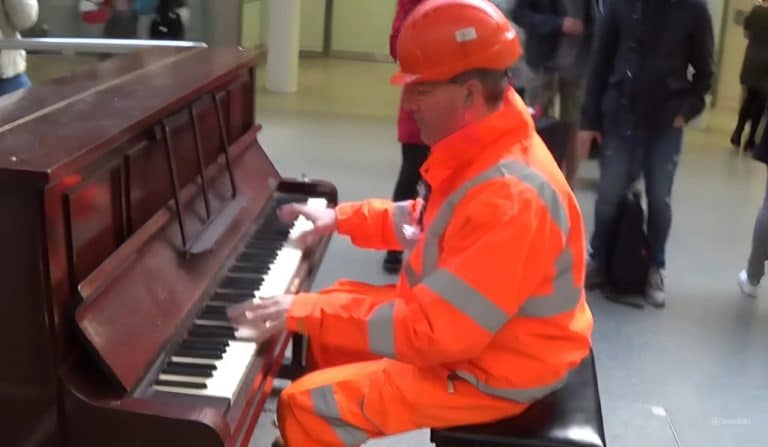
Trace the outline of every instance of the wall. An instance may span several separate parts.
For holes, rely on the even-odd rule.
[[[300,49],[306,51],[319,52],[323,50],[324,29],[326,0],[302,0],[301,7]],[[243,35],[241,44],[245,47],[251,47],[259,45],[266,45],[268,40],[268,10],[269,4],[268,0],[244,0],[242,19],[242,25]]]
[[[742,25],[735,23],[735,16],[739,10],[746,12],[750,10],[755,3],[755,0],[727,0],[724,4],[723,10],[725,25],[721,40],[722,48],[720,54],[722,58],[719,62],[716,95],[716,107],[721,110],[734,111],[738,109],[741,97],[741,86],[739,80],[740,71],[747,42],[744,36]]]
[[[389,37],[392,19],[396,8],[396,0],[334,0],[331,48],[333,52],[345,54],[354,53],[382,59],[389,59]]]

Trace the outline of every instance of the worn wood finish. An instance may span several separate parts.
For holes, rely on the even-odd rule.
[[[250,234],[263,221],[274,197],[281,192],[325,196],[334,205],[338,197],[333,184],[282,179],[258,142],[259,125],[254,121],[255,68],[264,55],[235,49],[163,50],[146,50],[112,59],[66,77],[37,85],[10,100],[0,100],[0,203],[5,215],[0,221],[0,236],[5,250],[0,271],[4,292],[0,299],[0,345],[8,360],[0,371],[0,440],[2,445],[78,446],[243,446],[251,433],[282,360],[287,333],[262,347],[241,391],[231,404],[221,399],[152,392],[148,387],[161,357],[178,341]],[[297,276],[303,291],[309,288],[330,241],[325,238],[308,251]]]

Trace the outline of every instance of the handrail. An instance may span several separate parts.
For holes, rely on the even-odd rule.
[[[22,38],[18,39],[0,39],[0,50],[6,49],[11,50],[48,51],[66,53],[127,53],[141,48],[160,47],[185,48],[194,48],[207,47],[206,42],[192,41],[166,40],[131,39],[88,38]]]

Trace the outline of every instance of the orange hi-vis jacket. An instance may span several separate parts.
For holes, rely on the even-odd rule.
[[[590,351],[593,322],[583,288],[585,269],[585,236],[581,213],[575,197],[551,155],[539,136],[522,100],[510,89],[501,108],[483,120],[464,128],[435,145],[421,172],[431,191],[423,214],[423,229],[418,226],[423,199],[399,203],[376,199],[337,206],[337,232],[348,235],[355,245],[372,249],[406,249],[406,258],[397,286],[391,289],[391,300],[366,296],[364,287],[330,293],[305,293],[297,295],[288,313],[287,328],[304,334],[325,347],[346,352],[369,353],[441,372],[449,389],[459,380],[468,382],[485,394],[522,403],[532,403],[562,385],[567,375]]]

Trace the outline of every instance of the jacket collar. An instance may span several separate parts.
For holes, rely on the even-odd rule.
[[[535,126],[526,105],[513,88],[509,87],[506,94],[502,107],[495,112],[481,120],[463,128],[433,145],[428,158],[420,170],[422,176],[433,189],[448,177],[467,170],[477,163],[481,163],[491,158],[498,159],[499,154],[510,150],[513,145],[507,144],[495,144],[498,140],[511,137],[517,140],[525,139],[535,132]]]

